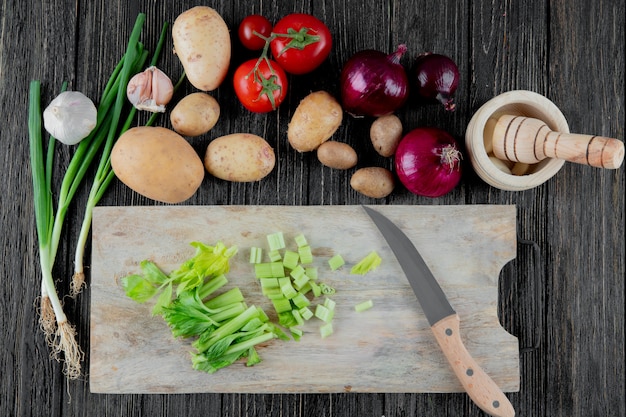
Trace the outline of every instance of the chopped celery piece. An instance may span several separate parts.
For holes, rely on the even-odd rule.
[[[268,255],[271,262],[275,262],[283,260],[281,254],[279,250],[272,250],[268,252]]]
[[[251,247],[250,250],[250,258],[249,262],[254,264],[261,263],[262,259],[262,255],[263,253],[262,248],[256,247]]]
[[[303,331],[300,329],[294,326],[291,326],[289,329],[295,341],[299,341],[301,338],[303,334]]]
[[[303,275],[305,275],[305,270],[301,265],[297,265],[296,267],[291,270],[290,275],[295,281]]]
[[[307,306],[310,305],[310,301],[308,299],[303,293],[299,292],[291,299],[291,300],[294,305],[299,308],[302,308]]]
[[[346,263],[340,254],[337,254],[328,260],[329,267],[330,265],[331,270],[335,271]]]
[[[261,263],[255,264],[255,274],[257,278],[273,278],[282,277],[285,275],[283,265],[281,262],[271,262],[267,263]]]
[[[290,299],[294,298],[298,293],[296,289],[295,290],[290,281],[286,283],[280,286],[280,288],[285,298]]]
[[[320,327],[320,334],[322,338],[325,338],[329,336],[333,333],[333,328],[332,323],[329,322],[321,326]]]
[[[267,278],[260,278],[259,281],[261,285],[261,288],[278,288],[280,287],[278,278],[273,277],[269,277]]]
[[[263,295],[264,295],[270,300],[281,299],[285,298],[285,297],[280,288],[274,288],[270,289],[266,289],[263,291]]]
[[[278,314],[283,313],[289,311],[291,311],[292,308],[291,303],[289,299],[282,297],[284,298],[280,298],[274,299],[273,298],[272,303],[275,309]]]
[[[283,249],[285,248],[285,244],[284,237],[282,232],[278,232],[267,235],[267,239],[270,250],[271,251]]]
[[[304,286],[309,280],[308,276],[304,275],[302,275],[302,276],[294,280],[293,284],[294,286],[297,290],[301,290]]]
[[[294,309],[291,311],[294,318],[298,325],[302,325],[304,324],[304,320],[301,315],[299,311],[300,310]]]
[[[332,321],[334,315],[334,311],[329,309],[323,305],[320,304],[316,306],[315,315],[318,318],[326,323],[328,323]]]
[[[298,248],[305,246],[309,245],[308,244],[306,237],[302,234],[298,235],[294,238],[294,239]]]
[[[282,262],[284,267],[291,270],[295,269],[298,265],[299,258],[299,254],[297,252],[286,250],[283,256],[283,262]]]
[[[301,316],[304,320],[310,320],[314,315],[312,311],[307,307],[304,307],[300,309],[299,312]]]
[[[312,252],[310,246],[306,245],[307,246],[302,246],[298,248],[298,253],[300,257],[300,262],[303,264],[311,264],[313,261],[313,257]]]
[[[322,294],[322,290],[321,286],[312,281],[307,282],[310,286],[313,292],[314,297],[318,297]]]
[[[301,288],[297,288],[299,292],[299,293],[306,294],[311,291],[312,291],[312,287],[310,282],[308,280]]]
[[[332,299],[328,298],[326,298],[323,305],[328,309],[332,311],[334,311],[336,304]]]
[[[372,251],[360,261],[351,268],[351,274],[356,274],[363,275],[370,271],[374,270],[381,264],[382,260],[380,256],[374,251]]]
[[[367,310],[373,307],[373,302],[370,298],[370,300],[365,301],[358,304],[354,307],[356,312],[362,312]]]
[[[315,267],[308,267],[304,269],[306,274],[311,280],[317,280],[318,278],[318,269]]]

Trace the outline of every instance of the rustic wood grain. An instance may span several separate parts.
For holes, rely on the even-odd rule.
[[[335,172],[319,166],[313,155],[297,155],[283,142],[287,123],[298,101],[311,89],[323,88],[338,94],[337,74],[352,52],[371,47],[389,51],[402,41],[412,48],[403,63],[409,67],[415,55],[432,48],[456,57],[462,74],[457,111],[451,115],[413,101],[399,113],[408,128],[426,124],[443,126],[460,139],[473,112],[494,95],[521,87],[548,96],[567,117],[572,131],[624,138],[625,0],[588,2],[563,0],[524,2],[477,1],[473,2],[394,0],[375,3],[357,0],[253,3],[210,1],[233,29],[244,15],[259,11],[274,21],[292,11],[312,12],[327,22],[337,41],[328,62],[311,77],[292,77],[292,89],[285,106],[270,115],[252,115],[242,110],[228,83],[215,92],[226,116],[208,137],[190,140],[199,153],[210,138],[244,129],[259,132],[275,145],[280,159],[275,174],[259,184],[228,184],[207,178],[198,194],[185,204],[269,204],[273,205],[390,204],[440,205],[459,204],[515,204],[518,209],[518,237],[533,241],[538,246],[518,245],[518,257],[503,269],[500,279],[499,317],[506,330],[519,337],[521,347],[520,392],[509,394],[518,415],[555,416],[624,416],[624,269],[625,168],[612,172],[568,164],[544,186],[522,192],[501,192],[481,182],[468,166],[461,185],[447,196],[432,200],[411,195],[400,188],[380,202],[359,196],[348,188],[350,172]],[[403,416],[410,415],[483,416],[464,394],[283,394],[96,395],[89,392],[88,377],[68,383],[61,373],[62,365],[48,358],[49,351],[38,328],[35,303],[40,280],[35,238],[26,127],[28,81],[42,79],[45,102],[53,98],[63,79],[92,96],[97,96],[121,52],[137,12],[144,11],[149,16],[142,39],[153,48],[162,24],[193,4],[188,1],[169,2],[136,0],[125,2],[0,2],[0,109],[3,119],[0,138],[6,149],[1,155],[0,209],[2,250],[0,302],[0,416],[174,415],[291,416]],[[81,190],[69,215],[55,272],[61,292],[66,295],[78,222],[88,192]],[[360,164],[391,166],[391,161],[372,153],[366,138],[369,120],[346,120],[336,137],[358,147]],[[75,301],[65,298],[67,316],[76,324],[82,349],[89,350],[89,288]],[[155,205],[116,183],[102,200],[102,205]],[[165,53],[161,65],[176,79],[182,70],[173,55]],[[71,148],[58,148],[59,165],[67,164]],[[236,45],[235,62],[251,56]]]

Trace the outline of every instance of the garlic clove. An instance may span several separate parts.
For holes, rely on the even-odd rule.
[[[155,66],[151,66],[141,73],[137,74],[130,79],[127,88],[127,97],[134,107],[140,110],[145,110],[153,112],[165,112],[165,105],[169,103],[173,95],[173,85],[169,77]]]
[[[48,106],[43,113],[44,127],[48,133],[59,141],[67,145],[72,145],[76,144],[89,135],[96,126],[97,122],[97,110],[93,102],[83,94],[77,91],[66,91],[59,94]]]

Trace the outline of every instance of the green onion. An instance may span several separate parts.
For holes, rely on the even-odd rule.
[[[104,121],[99,137],[95,140],[100,143],[106,136],[106,140],[87,201],[75,252],[74,262],[75,266],[70,289],[70,295],[74,298],[81,290],[85,281],[83,261],[85,249],[92,221],[93,209],[99,202],[115,176],[111,167],[110,156],[114,143],[120,135],[129,129],[135,117],[136,108],[132,107],[122,128],[118,127],[122,109],[126,101],[126,89],[130,77],[142,69],[147,57],[147,53],[138,48],[134,57],[129,44],[129,49],[123,59],[123,64],[119,70],[119,78],[114,81],[110,80],[104,92],[112,92],[116,91],[114,108],[112,116]],[[164,22],[159,39],[150,65],[156,65],[166,39],[168,24]],[[154,113],[145,125],[152,125],[156,120],[158,113]],[[127,65],[129,61],[134,63],[132,67]]]
[[[40,325],[56,359],[63,359],[65,375],[72,380],[81,376],[81,365],[84,355],[77,342],[75,329],[68,321],[58,294],[52,273],[61,237],[66,214],[75,195],[95,156],[99,150],[109,129],[104,127],[118,124],[121,107],[116,104],[126,96],[125,91],[130,73],[138,67],[144,54],[139,38],[145,19],[145,14],[139,14],[129,39],[124,57],[115,69],[104,90],[98,111],[97,124],[93,132],[78,144],[63,176],[60,190],[54,193],[52,189],[52,173],[54,162],[54,138],[49,138],[47,153],[44,160],[41,103],[41,82],[36,80],[31,81],[29,95],[29,112],[28,119],[30,158],[32,173],[35,218],[39,251],[39,260],[42,273],[40,311]],[[52,195],[57,195],[56,210]],[[123,90],[123,98],[119,97]],[[116,106],[111,108],[115,100]]]
[[[354,308],[356,312],[362,312],[367,310],[373,307],[373,302],[371,299],[360,303],[356,305],[355,306]]]

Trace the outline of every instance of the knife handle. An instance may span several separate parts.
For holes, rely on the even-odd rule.
[[[465,347],[460,336],[460,320],[458,314],[453,314],[442,319],[431,327],[437,341],[456,375],[466,391],[475,404],[488,414],[498,417],[515,417],[515,410],[508,399],[496,384],[480,367],[471,356]]]

